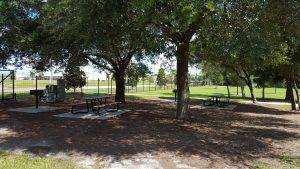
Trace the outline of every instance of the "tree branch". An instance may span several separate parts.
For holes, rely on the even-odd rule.
[[[96,61],[89,56],[87,55],[86,55],[83,57],[87,59],[94,64],[99,67],[107,70],[113,73],[115,73],[115,70],[111,68],[106,65],[104,65]]]

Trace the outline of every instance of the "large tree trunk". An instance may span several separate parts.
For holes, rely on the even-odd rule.
[[[287,81],[286,88],[286,92],[285,99],[283,100],[288,101],[292,100],[291,99],[292,92],[290,91],[293,91],[289,88],[291,88],[291,86],[290,84],[289,86]]]
[[[116,85],[116,90],[115,101],[121,102],[125,102],[125,69],[118,69],[118,71],[117,69],[115,73]]]
[[[174,117],[181,119],[185,119],[189,118],[189,93],[188,74],[188,63],[189,57],[188,53],[189,49],[189,43],[182,43],[177,49],[177,92],[178,96],[177,105],[177,109],[176,116]]]
[[[294,96],[293,89],[295,81],[294,83],[294,77],[293,70],[292,70],[287,74],[286,81],[287,89],[286,93],[290,95],[289,99],[290,98],[289,102],[290,100],[292,110],[296,110],[296,106]]]
[[[290,78],[289,81],[287,85],[288,85],[288,89],[291,94],[290,101],[292,110],[296,110],[296,106],[293,92],[293,88],[292,85],[293,87],[293,83]]]

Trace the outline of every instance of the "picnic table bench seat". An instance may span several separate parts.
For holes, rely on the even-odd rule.
[[[230,99],[231,98],[225,97],[220,99],[219,107],[225,107],[229,105]]]
[[[72,114],[83,113],[87,113],[85,112],[80,111],[80,109],[76,108],[83,105],[86,105],[86,102],[75,102],[70,104],[71,108],[71,112]]]
[[[206,106],[208,106],[212,104],[212,99],[210,98],[202,98],[201,100],[203,105]]]
[[[119,105],[123,103],[121,102],[112,102],[110,103],[97,105],[93,106],[94,111],[96,109],[97,112],[95,113],[99,114],[99,111],[103,108],[105,108],[111,106],[116,106],[116,110],[119,110]]]

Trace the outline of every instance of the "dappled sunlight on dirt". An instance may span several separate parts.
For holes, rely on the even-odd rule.
[[[288,141],[298,140],[300,115],[296,113],[287,112],[258,106],[241,104],[233,111],[198,109],[191,109],[191,119],[187,121],[177,120],[173,118],[175,110],[175,106],[173,103],[151,100],[141,100],[137,101],[128,101],[124,108],[133,110],[133,111],[116,118],[103,121],[97,120],[88,120],[55,118],[52,115],[68,111],[62,110],[38,114],[14,113],[3,110],[15,105],[0,107],[0,119],[3,129],[0,127],[0,138],[4,140],[0,144],[1,148],[25,147],[31,144],[45,140],[51,145],[51,153],[56,154],[63,153],[76,156],[80,155],[97,157],[101,160],[105,160],[116,161],[130,158],[138,154],[151,154],[151,158],[158,160],[166,168],[172,168],[172,166],[189,164],[194,167],[212,168],[228,166],[243,167],[249,166],[259,159],[268,159],[271,161],[278,157],[280,153],[284,151],[284,144]],[[26,105],[30,103],[23,102],[15,104],[17,106]],[[2,136],[1,132],[15,134],[6,134]]]

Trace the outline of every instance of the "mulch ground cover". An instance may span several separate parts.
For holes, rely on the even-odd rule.
[[[126,158],[143,153],[151,153],[166,168],[174,168],[173,159],[177,159],[195,168],[223,168],[227,166],[240,168],[249,167],[256,163],[268,163],[275,167],[279,167],[278,159],[281,154],[295,148],[291,143],[299,140],[300,113],[285,111],[254,105],[240,104],[233,111],[204,109],[191,109],[191,120],[178,120],[173,118],[176,111],[175,103],[156,100],[128,100],[123,108],[134,110],[129,113],[107,120],[92,120],[70,119],[52,117],[56,114],[68,112],[68,109],[32,114],[13,112],[8,112],[7,109],[35,105],[30,101],[4,102],[0,104],[0,148],[12,150],[25,148],[35,143],[46,142],[51,145],[51,153],[64,152],[71,155],[73,153],[103,157],[111,156],[116,160]],[[43,103],[40,105],[57,106],[65,106],[65,103],[59,103],[47,104]]]

